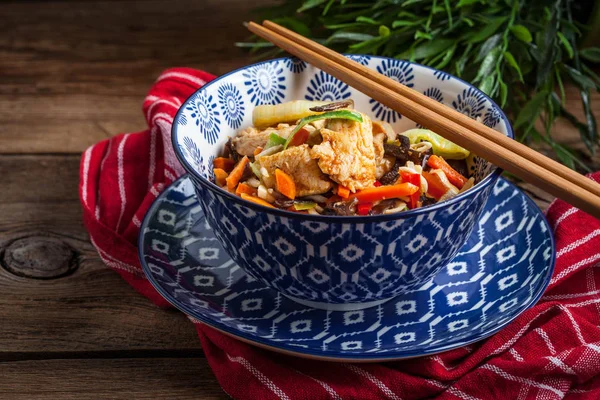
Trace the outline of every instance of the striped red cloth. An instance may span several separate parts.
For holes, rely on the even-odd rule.
[[[555,201],[547,213],[554,230],[557,244],[557,265],[550,287],[536,306],[528,310],[503,330],[485,341],[437,355],[404,361],[375,364],[341,364],[313,361],[277,354],[245,344],[198,323],[196,328],[208,361],[225,392],[237,399],[412,399],[431,397],[443,399],[600,399],[600,222],[561,201]],[[170,131],[173,118],[181,103],[199,87],[215,77],[207,73],[183,68],[166,70],[157,80],[142,104],[149,128],[141,132],[122,134],[94,145],[85,151],[81,164],[80,196],[84,212],[84,221],[93,243],[103,260],[137,290],[159,306],[168,306],[145,278],[138,261],[136,243],[141,219],[158,194],[184,172],[175,158],[170,142]],[[600,181],[600,172],[593,177]]]

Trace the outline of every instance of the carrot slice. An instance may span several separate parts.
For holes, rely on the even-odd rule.
[[[440,177],[437,174],[424,171],[422,173],[428,184],[427,193],[434,197],[437,201],[449,190],[443,183]]]
[[[344,199],[348,199],[348,198],[350,195],[350,190],[344,186],[340,185],[338,185],[337,191],[337,195]]]
[[[232,171],[235,165],[235,163],[233,159],[222,157],[218,157],[214,159],[213,163],[215,168],[219,168],[224,170],[228,172]]]
[[[309,131],[305,128],[301,128],[294,136],[288,146],[288,147],[293,146],[298,146],[304,144],[308,139],[309,135]]]
[[[274,206],[267,202],[266,201],[254,196],[246,194],[247,193],[241,193],[241,195],[242,199],[261,205],[272,208],[276,208]]]
[[[262,152],[263,150],[263,148],[259,146],[260,147],[258,147],[254,150],[253,155],[256,156]]]
[[[409,196],[415,193],[419,190],[419,187],[410,183],[399,183],[401,184],[387,185],[378,187],[368,188],[351,195],[350,198],[356,198],[360,202],[373,202],[388,199],[396,198],[405,196]]]
[[[228,173],[222,169],[220,168],[214,168],[213,170],[215,178],[216,183],[221,187],[225,186],[226,184],[226,178],[228,177]]]
[[[239,182],[243,175],[245,167],[248,165],[249,161],[248,157],[244,156],[237,164],[230,173],[228,177],[226,178],[227,186],[230,191],[234,191]]]
[[[467,179],[454,169],[441,157],[433,155],[428,158],[427,164],[434,169],[438,169],[442,170],[450,182],[454,185],[459,189],[463,187],[467,181]]]
[[[276,169],[275,173],[276,183],[276,187],[279,192],[290,199],[295,199],[296,195],[296,186],[294,181],[292,177],[280,169]]]
[[[257,191],[256,189],[244,183],[239,183],[236,190],[236,195],[240,195],[243,193],[250,195],[256,195]]]

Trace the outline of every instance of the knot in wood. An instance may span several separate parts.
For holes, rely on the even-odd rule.
[[[15,240],[6,247],[2,255],[2,264],[8,271],[18,276],[36,279],[55,279],[70,274],[78,267],[77,254],[69,245],[57,238],[41,236],[30,236]]]

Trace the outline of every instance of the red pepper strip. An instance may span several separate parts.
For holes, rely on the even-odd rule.
[[[299,146],[303,144],[308,140],[309,136],[309,132],[306,128],[301,128],[294,136],[290,142],[288,146],[288,147],[293,146]]]
[[[375,187],[379,187],[382,186],[381,181],[380,183],[377,179],[374,184]]]
[[[450,182],[459,189],[461,189],[467,181],[467,179],[454,169],[441,157],[435,155],[431,155],[428,160],[427,163],[431,168],[436,169],[441,169],[444,173]]]
[[[419,187],[410,183],[399,183],[401,184],[385,185],[378,187],[364,189],[364,190],[357,192],[349,197],[351,199],[356,198],[360,202],[373,202],[381,200],[396,198],[400,197],[409,196],[420,190]]]
[[[415,173],[411,173],[404,171],[400,171],[400,175],[403,182],[407,182],[419,187],[420,188],[421,183],[420,178],[420,174]],[[409,196],[410,200],[409,209],[413,209],[418,207],[418,203],[421,194],[420,190]]]
[[[448,190],[441,180],[437,174],[426,172],[421,173],[428,183],[428,189],[427,193],[434,197],[438,201]]]
[[[357,213],[360,215],[365,216],[363,215],[368,215],[373,206],[373,203],[369,202],[364,202],[366,203],[362,203],[358,204],[357,209]]]

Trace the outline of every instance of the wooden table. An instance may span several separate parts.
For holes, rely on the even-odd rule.
[[[21,399],[54,398],[191,398],[215,399],[228,398],[221,390],[207,364],[192,325],[180,312],[159,310],[104,265],[95,252],[82,225],[77,189],[80,154],[87,146],[120,132],[137,131],[146,128],[140,105],[150,85],[163,69],[177,65],[201,68],[218,75],[251,62],[250,56],[231,44],[248,36],[240,22],[250,18],[249,9],[273,0],[103,1],[43,1],[0,2],[0,175],[2,179],[0,197],[0,398]],[[559,126],[560,135],[570,144],[579,143],[577,132]],[[541,191],[530,191],[543,208],[550,198]],[[596,116],[600,119],[600,98],[594,97]],[[581,115],[577,103],[570,107]]]

